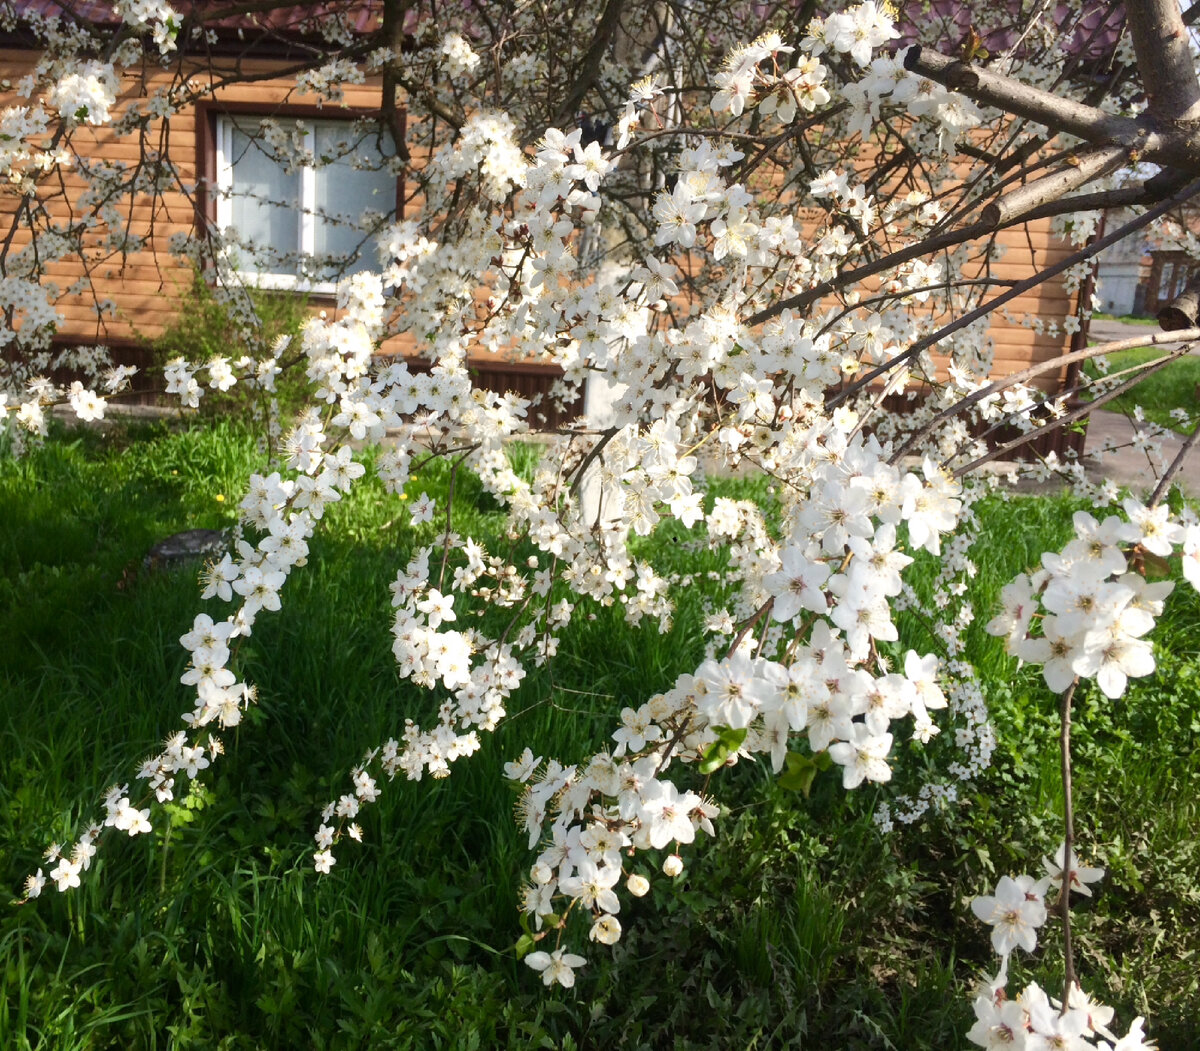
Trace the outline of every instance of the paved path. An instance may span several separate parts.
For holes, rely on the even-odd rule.
[[[1150,336],[1160,331],[1158,324],[1133,324],[1117,320],[1105,320],[1093,319],[1089,325],[1089,341],[1096,343],[1109,342],[1143,336]]]
[[[1138,436],[1134,424],[1121,413],[1101,411],[1093,412],[1088,428],[1085,446],[1085,462],[1090,480],[1101,481],[1110,478],[1134,492],[1144,495],[1152,489],[1161,470],[1157,462],[1152,460],[1146,449],[1130,444]],[[1189,497],[1200,499],[1200,449],[1196,449],[1185,461],[1176,481]],[[1167,463],[1171,462],[1181,447],[1183,439],[1176,434],[1160,440]],[[1100,457],[1101,451],[1113,445],[1119,448]]]
[[[1090,479],[1100,482],[1108,477],[1136,492],[1145,493],[1151,490],[1161,469],[1145,450],[1129,443],[1136,441],[1138,433],[1133,422],[1122,414],[1100,410],[1092,414],[1085,444],[1085,459]],[[1140,325],[1118,321],[1092,320],[1088,333],[1094,343],[1109,342],[1152,335],[1160,331],[1157,325]],[[1186,460],[1177,480],[1186,493],[1193,498],[1200,498],[1200,448]],[[1182,437],[1173,435],[1161,440],[1167,463],[1174,458],[1182,443]],[[1118,450],[1099,458],[1101,451],[1110,446],[1121,446]],[[1200,345],[1191,350],[1191,354],[1200,354]]]

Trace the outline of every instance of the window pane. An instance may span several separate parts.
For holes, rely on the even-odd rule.
[[[378,216],[390,216],[395,209],[396,177],[382,168],[386,160],[378,154],[378,142],[373,134],[355,134],[348,124],[318,123],[314,125],[314,154],[317,160],[315,187],[315,253],[318,258],[320,275],[327,279],[379,267],[372,232],[376,229]]]
[[[242,267],[266,273],[296,274],[296,255],[299,245],[298,209],[301,185],[299,171],[285,172],[283,166],[263,151],[262,137],[256,124],[243,129],[235,124],[232,129],[232,191],[231,203],[232,225],[240,244],[253,244],[256,251],[252,266]]]

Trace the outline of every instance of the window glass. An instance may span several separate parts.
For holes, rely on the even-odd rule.
[[[230,222],[242,244],[255,246],[255,266],[262,271],[294,275],[296,271],[296,253],[301,249],[297,216],[297,203],[300,197],[301,181],[299,170],[288,174],[282,165],[264,151],[257,139],[258,125],[246,129],[236,124],[232,127],[230,157],[232,170],[230,207]]]
[[[266,149],[257,119],[222,119],[226,190],[217,214],[222,227],[231,227],[238,242],[253,254],[240,258],[238,268],[262,277],[291,278],[300,277],[326,285],[343,276],[379,266],[373,238],[385,217],[391,217],[396,205],[396,176],[387,172],[378,139],[369,132],[358,132],[350,122],[318,121],[291,123],[288,131],[297,130],[316,163],[311,167],[289,171]]]
[[[316,123],[313,128],[313,152],[317,162],[315,173],[315,215],[313,252],[320,259],[357,260],[340,270],[347,274],[379,266],[370,232],[378,227],[379,216],[394,212],[396,196],[396,177],[381,169],[384,160],[378,155],[375,137],[368,135],[352,138],[349,126],[329,123]],[[325,267],[322,277],[334,277],[338,267]]]

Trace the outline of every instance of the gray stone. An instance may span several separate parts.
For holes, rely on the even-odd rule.
[[[227,550],[230,540],[230,530],[193,529],[174,534],[155,544],[143,559],[143,568],[147,571],[174,567],[192,560],[207,556],[219,556]]]

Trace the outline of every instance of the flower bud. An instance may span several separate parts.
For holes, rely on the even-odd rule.
[[[683,870],[683,861],[679,854],[672,854],[666,858],[663,864],[663,871],[665,875],[672,878],[679,875]]]
[[[628,878],[627,885],[628,892],[636,897],[642,897],[648,892],[650,885],[647,878],[639,874],[633,874]]]

